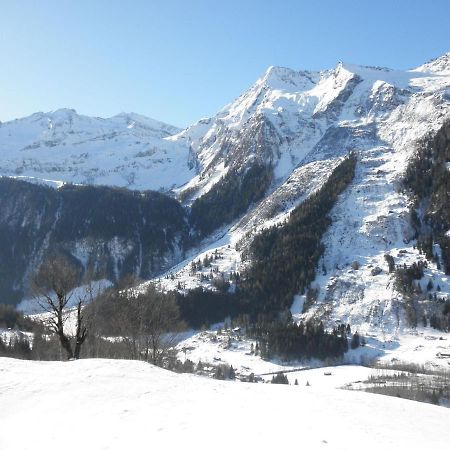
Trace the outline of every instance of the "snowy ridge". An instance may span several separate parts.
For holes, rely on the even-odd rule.
[[[335,104],[340,102],[346,91],[354,81],[354,75],[339,66],[335,70],[321,73],[299,72],[284,68],[272,67],[245,93],[233,102],[222,109],[214,118],[203,120],[170,139],[177,141],[186,141],[192,150],[199,172],[182,190],[201,188],[199,195],[212,187],[210,179],[217,180],[231,168],[242,168],[257,161],[274,166],[276,179],[283,181],[322,137],[327,127],[327,117],[334,114]]]
[[[250,89],[224,108],[214,118],[204,119],[169,139],[176,142],[183,142],[189,146],[199,174],[182,187],[181,191],[197,191],[194,198],[209,190],[223,176],[231,169],[246,167],[257,160],[273,167],[276,180],[283,182],[297,165],[306,160],[326,159],[346,152],[360,145],[364,138],[369,146],[376,144],[381,125],[398,109],[418,100],[422,103],[427,96],[434,97],[440,109],[445,102],[449,84],[448,78],[436,73],[424,72],[420,70],[404,71],[339,63],[334,70],[319,72],[296,71],[279,67],[271,67]],[[416,132],[416,136],[409,136],[413,140],[421,135]],[[401,133],[408,131],[404,125]]]
[[[426,72],[430,72],[445,75],[450,75],[450,52],[432,60],[416,69],[417,71]]]
[[[192,175],[188,162],[188,150],[182,146],[166,141],[167,137],[181,131],[177,128],[134,113],[123,113],[107,119],[84,116],[71,109],[62,109],[48,113],[36,113],[28,117],[0,124],[0,175],[26,177],[30,179],[42,179],[58,183],[94,184],[127,187],[134,189],[168,190],[186,182]]]

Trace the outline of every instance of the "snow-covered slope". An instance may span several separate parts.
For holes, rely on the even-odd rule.
[[[195,198],[208,190],[231,169],[249,166],[258,160],[274,170],[274,180],[265,198],[229,227],[224,227],[191,252],[186,261],[173,269],[159,281],[164,289],[189,288],[201,285],[211,287],[213,283],[206,277],[212,268],[192,272],[189,262],[219,253],[211,265],[227,278],[230,271],[241,271],[246,267],[241,255],[254,235],[264,228],[282,221],[296,205],[321,186],[341,158],[352,150],[358,157],[356,176],[351,186],[341,197],[332,212],[333,223],[323,240],[326,250],[317,278],[311,287],[318,289],[318,301],[309,313],[333,323],[339,321],[385,328],[390,333],[406,324],[401,307],[401,297],[393,288],[393,280],[383,256],[390,253],[398,264],[411,264],[425,258],[415,249],[409,217],[410,199],[399,191],[399,182],[419,142],[426,136],[431,136],[450,120],[450,53],[414,70],[404,71],[339,63],[334,70],[317,73],[301,72],[273,67],[245,93],[211,119],[205,119],[169,139],[188,142],[196,159],[199,174],[180,190]],[[430,262],[425,275],[441,285],[440,299],[450,297],[450,278]],[[304,298],[297,297],[292,312],[300,318]],[[372,276],[372,269],[381,267],[381,273]],[[360,269],[350,268],[355,261]]]
[[[331,387],[266,385],[235,382],[223,382],[187,375],[178,375],[143,363],[130,361],[86,360],[63,363],[59,362],[32,362],[0,358],[0,389],[2,401],[0,411],[0,449],[5,450],[21,450],[63,447],[68,450],[82,447],[104,449],[144,448],[151,447],[192,449],[207,446],[222,449],[233,447],[244,448],[266,448],[299,446],[314,449],[340,449],[359,448],[363,442],[366,449],[406,449],[442,448],[450,439],[449,427],[450,409],[389,397],[365,393],[340,390]],[[357,367],[354,375],[355,379],[361,376]]]
[[[182,185],[194,175],[188,165],[189,151],[182,145],[167,141],[167,137],[179,132],[179,128],[133,113],[123,113],[107,119],[83,116],[70,109],[62,109],[53,112],[45,113],[36,113],[28,117],[0,124],[0,175],[15,176],[31,181],[44,179],[49,181],[107,185],[127,187],[135,189],[167,189]]]
[[[428,72],[445,75],[450,75],[450,52],[442,56],[432,60],[416,69],[418,71],[427,73]]]

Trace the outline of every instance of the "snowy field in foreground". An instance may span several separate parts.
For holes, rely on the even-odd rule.
[[[188,375],[179,375],[136,361],[84,360],[73,362],[33,362],[0,358],[0,449],[5,450],[65,448],[64,450],[84,448],[89,449],[186,448],[235,448],[242,449],[279,448],[284,445],[313,449],[348,449],[362,446],[366,449],[443,449],[450,440],[450,409],[384,396],[333,389],[322,389],[316,386],[289,386],[224,382]]]

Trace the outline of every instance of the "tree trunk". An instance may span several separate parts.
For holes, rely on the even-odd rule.
[[[57,312],[57,333],[59,337],[60,343],[63,349],[67,352],[67,356],[69,360],[73,358],[74,357],[72,347],[69,339],[64,332],[63,312],[62,308],[59,308]],[[58,301],[59,299],[60,305],[62,300],[61,300],[58,295]]]
[[[64,333],[62,329],[63,328],[59,329],[58,330],[57,334],[58,334],[61,345],[63,348],[67,353],[68,360],[69,359],[73,359],[74,357],[74,353],[73,353],[71,344],[69,339]]]
[[[79,359],[80,355],[81,347],[85,340],[87,335],[87,330],[83,323],[83,317],[81,311],[82,304],[80,301],[77,306],[77,314],[76,335],[76,339],[75,343],[74,356],[73,354],[74,359]]]

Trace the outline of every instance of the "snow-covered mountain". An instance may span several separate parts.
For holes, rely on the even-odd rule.
[[[192,177],[193,173],[188,162],[189,155],[185,148],[172,142],[167,142],[166,138],[180,131],[178,128],[134,113],[122,113],[107,119],[80,115],[71,109],[62,109],[53,112],[45,113],[36,113],[28,117],[0,124],[0,175],[15,176],[32,181],[46,180],[50,184],[65,182],[80,184],[110,185],[138,189],[168,190],[184,183]]]
[[[340,63],[333,69],[320,72],[297,71],[273,66],[248,90],[213,117],[202,120],[182,131],[137,115],[121,115],[108,119],[87,118],[67,109],[46,114],[39,113],[26,118],[2,124],[0,128],[0,173],[10,176],[22,176],[55,181],[122,186],[138,189],[172,189],[185,207],[196,206],[208,195],[205,211],[215,202],[220,210],[221,194],[230,186],[242,187],[251,168],[259,166],[265,169],[264,196],[246,196],[245,213],[238,209],[228,215],[218,228],[187,249],[188,257],[159,278],[163,289],[189,289],[200,285],[213,289],[209,267],[193,272],[191,262],[215,253],[220,255],[212,264],[227,279],[231,272],[243,271],[249,264],[245,251],[256,234],[271,225],[283,222],[294,208],[322,186],[332,172],[349,152],[354,152],[358,159],[355,178],[331,211],[332,224],[322,239],[325,249],[316,278],[310,287],[317,292],[316,303],[304,314],[318,316],[331,322],[342,321],[392,330],[405,324],[401,296],[393,287],[393,278],[386,268],[385,255],[390,254],[397,264],[410,264],[424,259],[415,246],[414,233],[410,221],[411,199],[400,188],[400,181],[412,156],[422,141],[433,136],[450,122],[450,53],[412,70],[404,71]],[[440,287],[440,299],[450,295],[450,281],[438,264],[429,262],[423,283],[431,279]],[[305,296],[297,295],[291,311],[302,318]]]
[[[355,179],[348,190],[340,197],[331,214],[333,222],[323,239],[325,251],[316,279],[312,285],[318,292],[317,301],[308,313],[333,322],[341,321],[385,328],[390,331],[406,324],[402,310],[402,297],[393,287],[393,276],[388,271],[384,254],[392,255],[396,264],[411,264],[426,260],[415,247],[414,233],[410,221],[410,197],[400,190],[400,181],[412,156],[422,140],[434,135],[450,121],[450,53],[414,70],[400,71],[375,67],[365,67],[339,63],[334,70],[318,73],[298,72],[283,68],[272,68],[245,93],[211,119],[203,120],[169,139],[188,142],[197,161],[198,175],[179,191],[191,193],[191,200],[214,188],[215,184],[231,170],[244,170],[258,161],[272,168],[274,176],[265,198],[255,204],[230,227],[225,227],[205,240],[203,247],[192,251],[192,256],[171,271],[171,276],[160,279],[164,288],[207,286],[214,284],[208,279],[209,268],[203,268],[204,277],[191,269],[191,263],[215,252],[222,256],[213,264],[226,275],[233,271],[242,271],[248,263],[241,258],[244,250],[259,231],[273,224],[282,222],[297,205],[320,187],[344,155],[351,151],[357,153],[358,161]],[[444,299],[450,295],[449,279],[437,264],[430,262],[421,283],[425,285],[431,279],[440,289],[439,298]],[[305,296],[297,296],[291,311],[301,318]]]
[[[83,116],[70,109],[63,109],[48,113],[37,113],[25,118],[3,123],[0,127],[0,174],[75,183],[123,186],[138,189],[167,189],[178,187],[203,193],[231,169],[242,169],[259,160],[275,168],[275,180],[281,181],[287,178],[296,166],[306,161],[321,160],[343,154],[350,149],[380,141],[398,140],[400,133],[397,128],[407,129],[407,122],[395,128],[394,123],[404,118],[410,124],[420,122],[421,115],[427,115],[426,107],[438,110],[447,103],[450,53],[410,71],[398,71],[376,67],[363,67],[339,62],[335,69],[321,72],[296,71],[281,67],[272,67],[247,91],[211,118],[203,119],[184,130],[132,113],[122,113],[107,119]],[[425,126],[422,122],[419,130],[410,130],[404,138],[408,142],[424,133]],[[408,104],[409,111],[403,111]]]
[[[384,68],[359,66],[339,63],[335,69],[322,72],[299,72],[279,67],[272,67],[246,92],[233,102],[222,109],[215,117],[201,121],[169,139],[176,141],[185,140],[193,150],[200,173],[184,189],[200,185],[211,186],[212,182],[232,168],[249,164],[259,159],[274,166],[276,180],[284,180],[296,166],[307,161],[322,160],[345,154],[349,150],[369,147],[380,143],[390,145],[404,146],[423,135],[428,130],[428,123],[438,125],[445,114],[448,101],[448,78],[445,74],[450,65],[448,53],[441,58],[412,71],[397,71]],[[426,118],[429,112],[433,112],[433,116]],[[411,129],[413,124],[420,128]],[[403,142],[398,142],[401,135]]]

